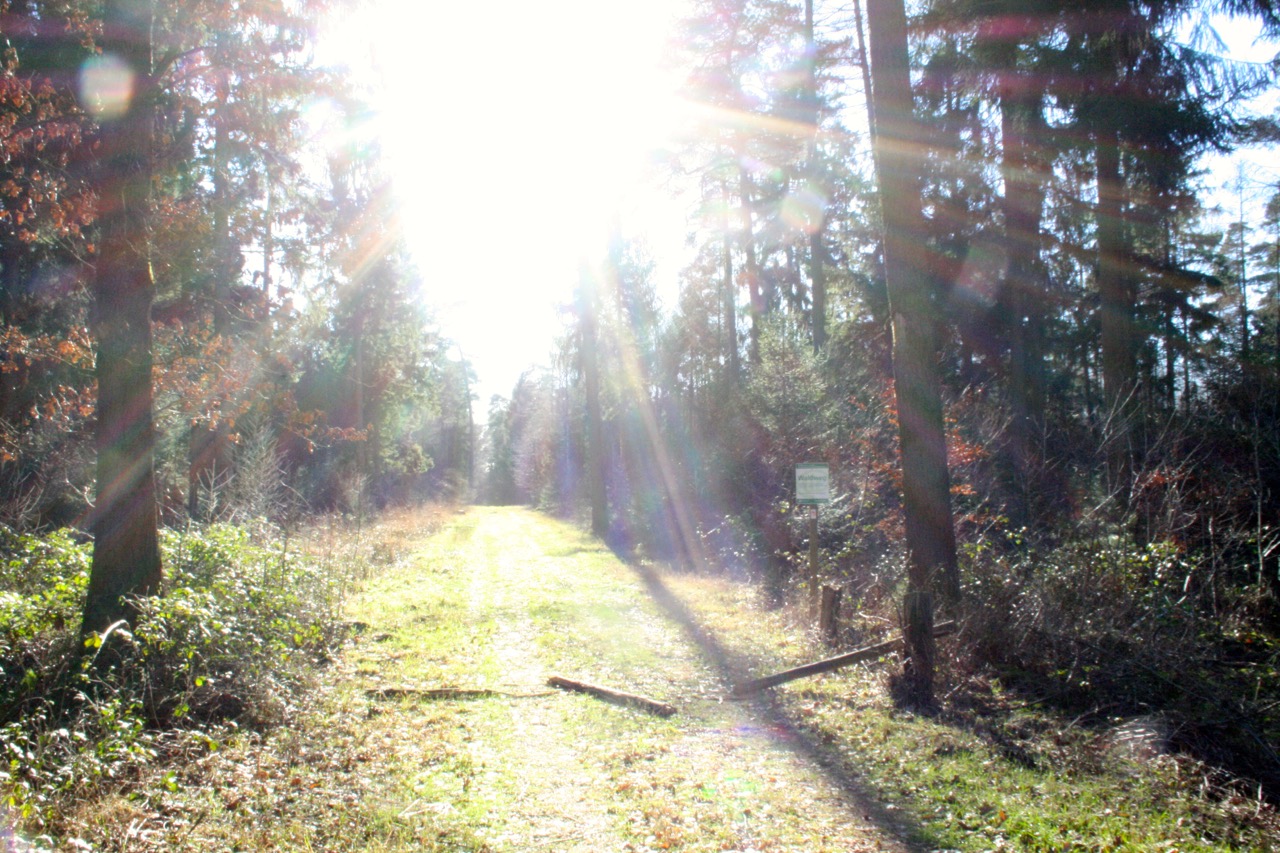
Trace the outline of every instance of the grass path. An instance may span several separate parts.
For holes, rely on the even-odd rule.
[[[763,609],[750,585],[626,564],[574,527],[520,508],[476,508],[463,512],[406,514],[380,522],[371,549],[383,566],[353,602],[349,618],[361,626],[356,641],[321,671],[318,686],[299,706],[280,696],[285,723],[262,735],[244,732],[211,751],[195,748],[186,760],[160,764],[116,794],[84,805],[85,841],[71,840],[58,850],[218,852],[231,851],[774,851],[1084,851],[1208,853],[1275,850],[1280,824],[1272,807],[1193,758],[1129,747],[1121,721],[1086,728],[975,676],[949,705],[932,715],[904,713],[885,695],[883,666],[857,667],[784,686],[752,702],[724,701],[729,682],[810,660],[822,652],[789,612]],[[544,686],[552,674],[608,685],[678,705],[679,713],[667,719]]]
[[[447,516],[405,515],[377,532],[386,565],[351,604],[349,618],[360,627],[358,639],[326,668],[305,706],[285,709],[289,722],[264,735],[244,734],[129,791],[86,806],[87,843],[66,850],[241,852],[245,851],[555,851],[775,851],[906,852],[907,829],[895,826],[893,811],[862,800],[856,787],[817,760],[807,743],[762,704],[725,702],[725,663],[708,652],[659,599],[655,577],[625,563],[573,526],[520,508],[476,508]],[[553,673],[675,703],[680,712],[667,719],[544,686]]]
[[[443,687],[480,688],[510,694],[475,700],[424,700],[411,693],[376,705],[369,736],[383,742],[412,734],[424,742],[436,736],[445,748],[434,756],[410,749],[405,761],[390,760],[380,792],[388,806],[384,849],[414,849],[433,833],[441,846],[498,850],[751,850],[842,851],[903,849],[883,829],[870,826],[864,807],[812,762],[787,733],[747,704],[723,702],[717,667],[654,602],[636,572],[576,529],[525,510],[476,508],[418,547],[413,558],[372,584],[356,611],[373,638],[348,657],[358,691],[409,691]],[[681,712],[667,721],[585,696],[545,691],[544,682],[552,673],[605,684],[675,702]]]

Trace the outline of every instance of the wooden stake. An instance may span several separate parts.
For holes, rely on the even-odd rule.
[[[821,602],[819,614],[819,633],[824,642],[830,645],[835,645],[838,638],[840,625],[839,620],[840,607],[842,596],[842,588],[823,585],[821,589]]]
[[[835,670],[862,661],[876,658],[902,647],[903,640],[900,636],[878,644],[823,660],[793,668],[761,678],[735,685],[731,691],[731,696],[742,697],[791,681]],[[945,636],[955,632],[956,624],[953,620],[935,625],[933,632],[934,637]]]
[[[904,680],[908,701],[919,708],[933,705],[933,686],[936,652],[933,631],[933,618],[934,606],[932,593],[926,590],[909,589],[904,600],[903,629],[903,638],[906,654],[904,664]]]
[[[586,693],[612,703],[634,707],[662,717],[673,716],[677,710],[675,706],[646,697],[580,681],[565,678],[558,676],[552,676],[547,681],[548,686],[554,687],[570,691]]]

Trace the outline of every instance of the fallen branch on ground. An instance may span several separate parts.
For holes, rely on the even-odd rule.
[[[553,695],[551,691],[545,691],[529,693],[518,693],[482,688],[422,688],[400,687],[369,688],[364,693],[371,698],[386,699],[408,697],[424,699],[471,699],[505,697],[512,698],[532,698]]]
[[[735,685],[731,691],[732,696],[741,697],[794,680],[835,670],[862,661],[876,658],[895,650],[904,643],[900,636],[884,642],[830,658],[800,666],[767,676]],[[937,624],[933,630],[933,637],[941,637],[955,632],[956,624],[953,620]]]
[[[677,713],[675,706],[642,696],[553,675],[546,683],[550,686],[571,691],[590,694],[609,702],[635,707],[662,717],[668,717]]]

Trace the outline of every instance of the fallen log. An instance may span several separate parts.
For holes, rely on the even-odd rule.
[[[558,676],[552,676],[547,681],[548,686],[570,691],[586,693],[615,704],[635,707],[661,717],[668,717],[677,713],[675,706],[643,696]]]
[[[506,697],[511,698],[534,698],[552,695],[549,691],[520,693],[484,688],[425,688],[403,687],[381,687],[367,689],[365,693],[367,697],[380,699],[413,698],[428,700],[473,699]]]
[[[895,650],[901,646],[903,641],[900,636],[874,645],[735,685],[729,695],[736,697],[746,696],[791,681],[835,670],[862,661],[876,658]],[[957,624],[953,621],[946,621],[935,626],[933,632],[934,637],[941,637],[955,632]]]

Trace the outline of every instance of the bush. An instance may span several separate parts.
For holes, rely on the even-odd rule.
[[[1280,798],[1280,757],[1271,745],[1280,733],[1280,646],[1247,615],[1248,595],[1219,579],[1206,578],[1205,563],[1168,540],[1140,545],[1122,534],[1103,531],[1038,553],[977,542],[966,553],[970,613],[966,623],[968,665],[977,669],[992,669],[1011,685],[1037,695],[1035,700],[1063,707],[1083,722],[1156,714],[1171,723],[1173,746],[1256,781],[1272,798]],[[1240,602],[1234,614],[1224,604],[1232,600]]]
[[[67,530],[39,537],[0,530],[0,779],[8,805],[31,825],[44,826],[67,797],[81,797],[105,781],[126,779],[131,769],[153,760],[185,741],[163,732],[188,732],[185,742],[209,745],[221,726],[265,726],[281,720],[316,664],[341,638],[337,615],[345,584],[315,564],[277,545],[256,544],[280,540],[270,529],[216,525],[179,532],[166,531],[162,538],[166,577],[162,596],[139,601],[136,624],[118,632],[112,647],[119,652],[108,667],[98,660],[94,637],[81,650],[77,636],[92,547]]]

